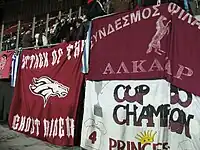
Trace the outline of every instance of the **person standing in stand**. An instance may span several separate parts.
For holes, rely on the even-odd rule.
[[[38,32],[40,33],[35,34],[35,41],[36,45],[35,43],[36,48],[38,46],[47,46],[48,42],[47,38],[44,33],[44,28],[41,27],[40,31]]]
[[[29,28],[24,34],[22,40],[22,46],[23,48],[28,47],[33,47],[33,43],[34,39],[32,37],[31,31]]]
[[[87,3],[87,15],[86,13],[87,18],[89,21],[96,17],[106,15],[106,13],[101,3],[97,0],[88,0]]]

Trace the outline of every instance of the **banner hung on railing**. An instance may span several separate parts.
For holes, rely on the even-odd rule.
[[[111,81],[86,81],[86,90],[83,123],[82,128],[81,147],[82,147],[88,150],[121,150],[119,149],[128,150],[184,150],[188,149],[195,150],[200,149],[199,138],[200,140],[199,106],[200,106],[199,102],[200,98],[184,90],[171,85],[170,83],[164,80],[131,80],[127,81],[113,80]]]
[[[91,49],[89,69],[87,77],[88,80],[117,80],[140,79],[159,79],[163,78],[177,86],[195,94],[200,96],[200,92],[198,89],[198,82],[200,79],[199,73],[200,75],[198,64],[200,55],[199,54],[199,50],[200,46],[199,42],[200,36],[200,23],[193,17],[180,7],[173,3],[169,3],[142,8],[127,12],[96,19],[92,22],[91,41]]]
[[[8,50],[10,51],[4,51],[0,52],[0,79],[8,79],[10,78],[11,70],[12,57],[14,53],[14,51],[12,50]]]
[[[38,50],[24,50],[21,55],[20,63],[19,67],[17,80],[9,116],[9,122],[10,128],[16,131],[21,132],[27,135],[41,139],[57,145],[66,146],[73,146],[74,142],[76,118],[80,92],[83,80],[83,75],[80,70],[81,68],[81,60],[83,48],[83,41],[75,41],[77,42],[63,43],[52,48],[45,48]]]

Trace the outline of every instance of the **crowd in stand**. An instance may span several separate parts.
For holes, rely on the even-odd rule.
[[[64,13],[60,18],[56,16],[49,19],[49,26],[47,30],[48,30],[46,35],[46,21],[45,19],[35,22],[34,32],[34,36],[32,33],[32,23],[21,24],[20,30],[18,47],[27,48],[46,46],[50,44],[54,44],[64,42],[74,41],[78,40],[82,40],[86,38],[87,25],[88,21],[97,16],[105,15],[106,13],[104,9],[104,8],[99,1],[88,0],[88,5],[86,9],[88,9],[87,13],[83,14],[82,15],[78,17],[77,12],[75,12],[75,15],[69,17],[69,14],[64,15]],[[10,32],[8,28],[5,33],[3,38],[2,49],[5,50],[14,49],[16,48],[17,38],[17,26],[16,24],[13,32],[13,28]],[[106,3],[102,1],[102,3],[106,4]]]
[[[34,35],[33,37],[32,30],[32,23],[29,24],[21,27],[20,31],[19,44],[18,48],[19,47],[25,48],[26,47],[32,47],[45,46],[49,44],[61,43],[62,42],[66,41],[66,42],[78,40],[82,40],[86,38],[87,24],[88,20],[90,20],[94,18],[94,17],[106,15],[106,14],[111,13],[121,12],[135,8],[138,4],[140,0],[109,0],[111,1],[105,0],[88,0],[87,2],[86,11],[85,15],[84,15],[77,17],[72,17],[72,18],[66,15],[64,15],[60,19],[57,17],[51,18],[49,24],[48,30],[48,34],[44,34],[46,33],[46,21],[41,20],[37,22],[36,22]],[[10,32],[6,34],[4,34],[3,43],[3,50],[14,49],[16,48],[17,33],[17,29],[15,32]],[[145,6],[152,5],[157,3],[157,0],[147,0],[149,1],[144,0],[145,3],[142,5]],[[176,0],[170,0],[177,3],[183,7],[183,2]],[[169,1],[167,0],[161,0],[162,3],[167,2]]]
[[[65,41],[68,42],[68,41],[83,40],[85,37],[84,25],[85,21],[84,18],[75,18],[70,21],[69,19],[65,18],[60,19],[56,18],[52,21],[54,22],[48,29],[48,35],[46,38],[45,29],[45,24],[39,24],[36,28],[34,37],[32,37],[32,33],[30,28],[23,34],[22,41],[22,46],[23,48],[27,47],[40,46],[45,46],[49,44],[53,44],[60,43]]]
[[[46,33],[46,21],[42,20],[36,22],[34,33],[33,37],[32,30],[32,23],[23,25],[24,24],[21,25],[20,32],[19,43],[18,47],[26,48],[28,47],[32,47],[45,46],[49,44],[53,44],[60,43],[66,41],[66,42],[78,40],[82,40],[86,38],[87,24],[89,19],[90,20],[94,18],[94,17],[106,15],[106,14],[115,12],[124,11],[130,9],[130,5],[132,0],[128,0],[120,1],[120,6],[119,6],[117,1],[112,3],[112,4],[115,8],[114,10],[113,7],[109,7],[109,11],[105,11],[108,10],[108,6],[111,6],[111,1],[103,0],[98,1],[96,0],[88,0],[87,2],[86,11],[85,15],[81,15],[83,16],[69,18],[69,16],[67,15],[63,15],[60,19],[57,17],[51,18],[49,24],[48,30],[48,34],[44,34]],[[16,30],[8,33],[4,34],[3,42],[2,47],[3,45],[3,50],[14,49],[16,48],[17,32],[17,27],[16,25]]]
[[[33,37],[32,32],[32,23],[27,26],[22,26],[20,30],[19,47],[25,48],[30,47],[47,46],[45,45],[60,43],[66,41],[72,41],[85,39],[86,35],[85,28],[84,26],[86,21],[84,17],[77,18],[73,18],[70,20],[65,17],[64,17],[60,19],[59,20],[57,16],[56,18],[51,20],[48,29],[48,35],[47,37],[45,33],[46,22],[42,20],[36,23],[34,35]],[[12,32],[9,34],[4,34],[3,45],[3,49],[15,49],[16,45],[17,35],[16,37],[17,32]]]

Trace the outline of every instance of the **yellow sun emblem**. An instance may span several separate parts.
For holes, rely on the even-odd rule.
[[[154,139],[157,132],[151,133],[154,131],[150,130],[147,130],[149,131],[139,132],[141,133],[136,135],[138,136],[134,137],[138,140],[139,140],[139,141],[141,144],[152,143],[154,142]]]

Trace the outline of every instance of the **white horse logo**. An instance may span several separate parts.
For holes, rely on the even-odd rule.
[[[169,26],[168,26],[171,21],[168,21],[166,25],[164,25],[164,21],[168,19],[167,18],[163,16],[160,16],[157,21],[156,24],[156,30],[157,30],[151,41],[148,46],[148,50],[146,52],[147,54],[153,51],[154,48],[155,53],[159,54],[157,55],[163,55],[161,54],[166,52],[162,50],[161,49],[161,42],[160,42],[167,33],[168,36],[169,32]]]
[[[35,95],[41,96],[43,98],[44,102],[44,107],[45,107],[47,103],[49,98],[52,96],[52,97],[57,96],[60,98],[62,98],[66,97],[68,93],[70,88],[66,86],[62,85],[64,84],[59,83],[56,81],[48,77],[44,76],[43,76],[39,78],[33,78],[32,82],[33,83],[29,85],[29,87],[30,91]]]

